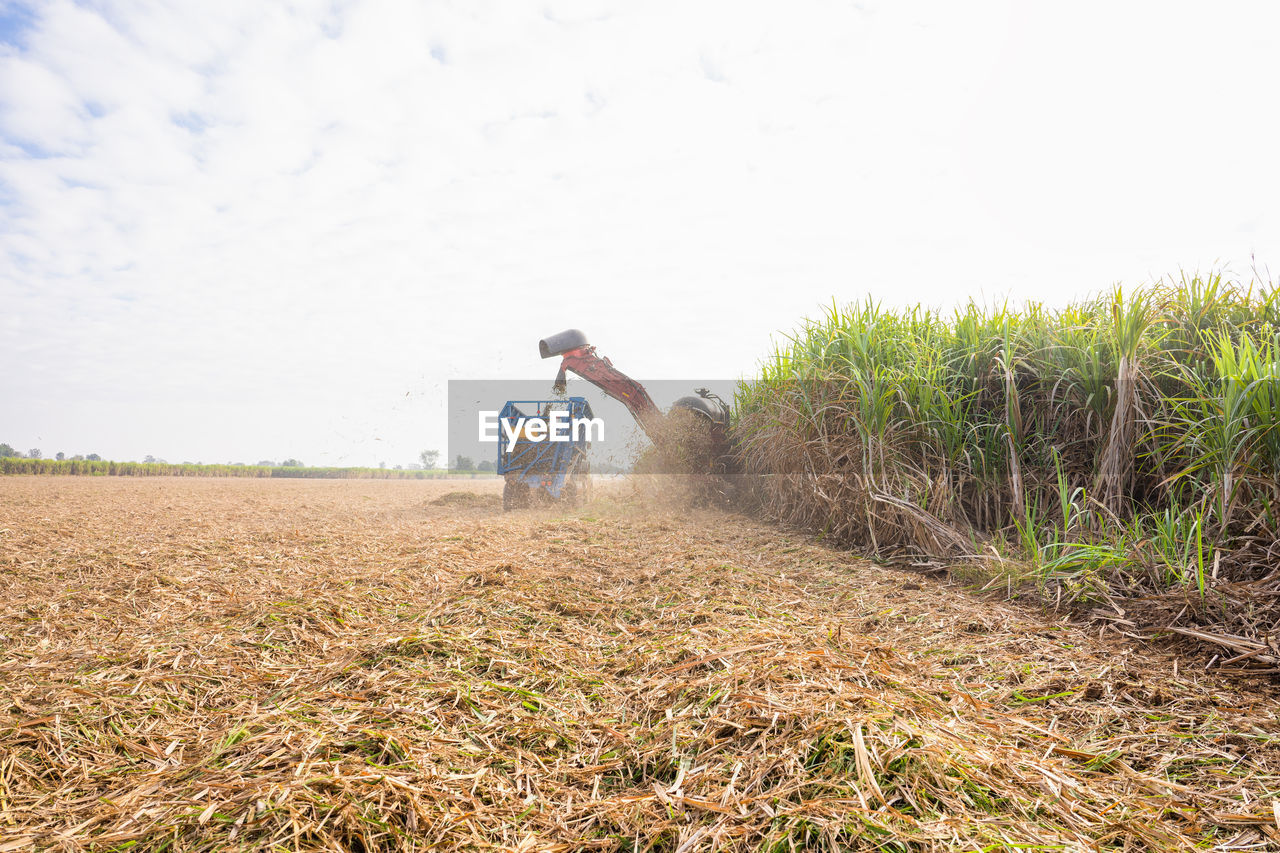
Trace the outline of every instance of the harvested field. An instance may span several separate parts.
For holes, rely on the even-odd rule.
[[[536,850],[989,849],[1039,845],[1072,850],[1268,849],[1280,842],[1280,727],[1273,683],[1205,674],[1203,652],[1135,645],[844,554],[736,515],[645,506],[623,495],[606,496],[574,514],[500,512],[500,482],[21,478],[0,480],[0,849],[288,849],[361,851],[440,848]]]

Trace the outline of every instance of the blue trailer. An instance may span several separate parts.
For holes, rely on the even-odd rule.
[[[503,504],[505,510],[528,507],[535,502],[565,502],[572,506],[579,505],[589,497],[591,482],[587,451],[590,446],[589,430],[573,426],[593,419],[590,404],[583,397],[568,397],[563,399],[507,401],[499,415],[497,472],[505,478]]]

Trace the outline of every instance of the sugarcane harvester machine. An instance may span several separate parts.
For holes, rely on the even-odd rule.
[[[562,358],[552,392],[558,395],[565,394],[567,373],[576,374],[624,405],[653,444],[653,452],[637,469],[652,473],[679,473],[715,483],[713,490],[724,496],[727,475],[737,472],[730,432],[730,409],[721,398],[705,388],[695,389],[695,395],[680,397],[664,414],[641,384],[619,371],[608,358],[598,355],[582,330],[570,329],[538,341],[541,358]],[[589,463],[586,457],[587,444],[561,443],[561,451],[539,456],[518,440],[500,450],[499,472],[505,474],[504,507],[510,509],[527,506],[534,500],[558,500],[581,501],[590,489]],[[550,401],[508,402],[500,417],[527,418],[518,405],[533,406],[537,412],[554,411],[546,408],[549,404],[585,406],[588,419],[591,411],[584,398],[572,397]]]

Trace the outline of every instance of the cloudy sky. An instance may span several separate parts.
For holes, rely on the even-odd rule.
[[[0,439],[25,450],[226,462],[297,456],[310,464],[402,464],[445,442],[444,394],[449,379],[553,377],[555,365],[537,360],[536,339],[572,325],[586,330],[602,352],[638,378],[730,378],[749,373],[777,337],[834,300],[947,306],[969,298],[1062,301],[1184,270],[1280,266],[1278,3],[663,2],[400,2],[396,0],[333,2],[0,2]]]

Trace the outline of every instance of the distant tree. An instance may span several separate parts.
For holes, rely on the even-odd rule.
[[[386,467],[386,463],[387,462],[383,461],[379,463],[379,468],[381,469],[385,469]]]
[[[284,460],[279,464],[283,467],[305,467],[304,463],[294,458],[289,458]]]
[[[70,457],[71,461],[84,461],[86,457],[81,454],[77,454]]]
[[[435,468],[439,460],[440,452],[437,450],[425,450],[420,453],[419,457],[424,468],[429,469]]]
[[[494,471],[496,467],[495,462],[492,460],[487,459],[479,462],[476,466],[476,471]]]
[[[149,454],[144,457],[144,463],[155,463],[159,461],[157,458]]]
[[[394,470],[401,471],[399,470],[404,470],[404,466],[398,464],[394,466]]]
[[[0,443],[0,458],[11,457],[20,457],[21,455],[15,448],[5,443]]]
[[[33,448],[28,451],[28,458],[33,459],[44,459],[43,454],[41,449],[37,448]]]
[[[458,454],[455,459],[452,467],[456,470],[474,470],[475,464],[473,460],[460,454]]]
[[[90,453],[84,458],[90,461],[101,461],[102,457],[98,454],[94,453]]]
[[[62,461],[66,458],[64,452],[59,451],[55,455],[55,459],[58,461]]]
[[[269,460],[262,460],[257,463],[258,466],[263,467],[276,467],[276,462]]]

